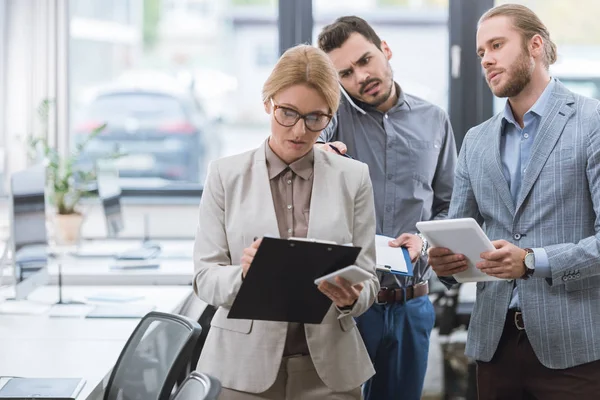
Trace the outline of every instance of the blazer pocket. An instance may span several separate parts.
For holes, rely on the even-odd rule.
[[[352,329],[356,326],[356,321],[350,314],[339,319],[339,323],[341,328],[344,332],[350,331]]]
[[[224,308],[220,307],[215,314],[211,322],[211,327],[214,327],[226,330],[245,334],[249,334],[252,328],[253,320],[243,319],[231,319],[227,318],[229,310]]]
[[[573,281],[567,281],[565,284],[565,288],[567,292],[573,292],[590,289],[596,289],[600,288],[600,276],[595,276],[585,279],[580,279]]]

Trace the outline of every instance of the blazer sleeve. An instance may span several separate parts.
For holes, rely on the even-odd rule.
[[[590,120],[590,130],[587,143],[587,163],[586,172],[588,183],[588,187],[596,217],[594,222],[595,230],[595,235],[584,238],[577,243],[563,243],[543,247],[547,253],[552,277],[546,280],[552,285],[563,284],[568,281],[562,278],[567,274],[575,274],[578,279],[584,279],[600,275],[600,148],[600,104],[595,109]]]
[[[361,184],[354,202],[353,245],[361,247],[362,249],[356,261],[357,266],[369,272],[373,276],[364,283],[364,287],[352,309],[346,312],[340,311],[343,315],[349,314],[356,317],[365,312],[374,302],[380,287],[375,271],[376,260],[375,237],[376,230],[375,225],[376,224],[374,202],[373,190],[368,168],[364,163],[362,169]]]
[[[225,195],[223,182],[219,173],[218,162],[213,162],[210,166],[200,202],[198,226],[194,246],[194,266],[195,274],[193,282],[193,290],[199,298],[207,303],[217,307],[221,306],[230,307],[235,299],[242,282],[242,269],[240,265],[232,265],[225,225]]]

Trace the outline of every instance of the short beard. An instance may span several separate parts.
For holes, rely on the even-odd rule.
[[[510,80],[504,87],[498,87],[495,92],[494,88],[488,83],[494,95],[500,98],[509,98],[514,97],[520,94],[526,86],[530,83],[532,74],[532,64],[530,60],[529,51],[525,48],[524,51],[519,58],[513,67],[508,70],[511,76],[509,76]]]
[[[378,100],[377,98],[374,102],[368,103],[368,104],[375,108],[376,108],[383,104],[391,97],[394,85],[394,81],[395,80],[391,79],[391,83],[386,93],[382,95]]]

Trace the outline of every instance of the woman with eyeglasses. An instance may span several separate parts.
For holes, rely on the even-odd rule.
[[[261,399],[285,400],[361,399],[360,385],[375,373],[353,318],[365,312],[374,301],[380,286],[375,276],[375,219],[372,186],[366,164],[312,147],[338,107],[340,92],[336,71],[325,53],[312,46],[300,45],[285,51],[262,88],[264,109],[270,116],[271,135],[258,149],[212,162],[201,200],[194,254],[195,269],[194,290],[199,298],[217,308],[196,369],[218,378],[223,388],[219,399]],[[355,265],[371,273],[372,279],[353,286],[342,279],[337,286],[323,281],[317,288],[333,302],[321,324],[308,324],[236,319],[228,319],[228,314],[246,274],[252,267],[252,261],[263,236],[277,234],[282,238],[298,237],[332,241],[340,244],[351,243],[362,248]]]

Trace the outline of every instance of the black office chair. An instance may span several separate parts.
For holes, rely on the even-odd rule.
[[[205,374],[194,371],[186,378],[172,399],[173,400],[217,400],[221,390],[221,384],[217,379]]]
[[[182,316],[158,312],[149,312],[140,322],[128,340],[111,374],[104,395],[104,400],[168,400],[173,392],[177,377],[189,362],[201,332],[201,328],[198,323]]]

